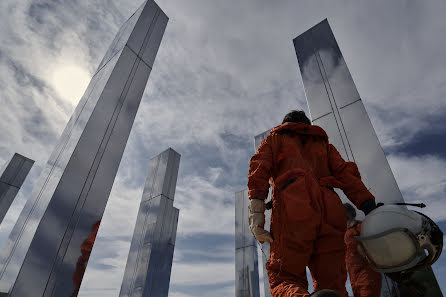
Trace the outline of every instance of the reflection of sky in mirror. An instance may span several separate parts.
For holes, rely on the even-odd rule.
[[[446,220],[444,199],[446,158],[441,148],[446,144],[444,120],[446,89],[444,64],[446,41],[443,37],[446,27],[442,13],[446,8],[444,2],[371,1],[351,4],[347,7],[317,0],[309,2],[289,1],[280,5],[270,1],[198,1],[159,0],[158,2],[170,19],[115,182],[86,272],[86,281],[82,284],[79,296],[118,296],[150,158],[170,146],[182,155],[174,205],[180,212],[170,290],[170,297],[209,296],[233,296],[235,289],[234,193],[246,188],[247,164],[253,152],[253,136],[279,124],[287,111],[297,108],[308,109],[291,39],[324,19],[328,18],[367,111],[406,201],[425,202],[428,206],[422,211],[442,223]],[[2,0],[0,4],[1,35],[0,54],[0,85],[2,89],[0,116],[0,167],[15,151],[37,160],[0,228],[0,245],[5,246],[10,231],[39,177],[74,109],[68,90],[54,90],[54,71],[67,60],[93,75],[118,29],[143,2],[134,0],[92,1],[22,1]],[[433,267],[439,276],[439,284],[445,288],[446,263],[441,258]]]
[[[329,140],[340,152],[344,159],[356,162],[361,173],[363,181],[369,190],[374,194],[377,201],[384,202],[395,202],[402,201],[402,197],[375,132],[362,103],[349,71],[326,21],[325,21],[305,33],[311,36],[305,43],[300,42],[305,36],[296,38],[295,47],[301,69],[304,86],[306,90],[306,96],[310,112],[314,119],[314,123],[324,128],[329,136]],[[307,54],[312,51],[312,55]]]

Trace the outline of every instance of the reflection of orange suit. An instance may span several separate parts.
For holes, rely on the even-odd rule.
[[[286,123],[273,129],[260,145],[255,155],[251,158],[248,178],[249,198],[265,199],[268,195],[269,179],[273,179],[272,192],[273,207],[271,221],[271,233],[274,239],[270,247],[270,259],[266,264],[273,297],[282,297],[308,296],[307,288],[308,284],[305,270],[307,265],[312,273],[315,290],[330,289],[337,291],[341,296],[348,297],[345,287],[346,278],[344,237],[346,218],[343,204],[331,187],[341,188],[357,207],[363,202],[373,197],[361,181],[357,166],[353,163],[344,161],[335,148],[328,143],[328,137],[322,128],[301,123]]]
[[[82,243],[80,248],[81,256],[80,255],[76,264],[76,269],[72,279],[75,286],[75,292],[70,296],[77,296],[88,262],[95,240],[101,220],[97,220],[92,226],[91,231],[86,239]]]
[[[361,223],[359,222],[346,230],[345,237],[344,236],[346,247],[346,263],[354,296],[355,297],[379,297],[381,294],[381,281],[382,277],[380,273],[376,272],[370,268],[366,259],[360,255],[357,249],[357,243],[354,237],[360,235]]]

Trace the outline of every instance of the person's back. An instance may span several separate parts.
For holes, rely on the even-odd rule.
[[[283,124],[273,129],[259,147],[255,155],[251,158],[248,182],[251,215],[250,225],[254,235],[259,241],[271,241],[260,220],[256,220],[264,210],[263,201],[267,196],[270,176],[273,181],[271,232],[272,238],[270,258],[267,264],[268,274],[273,296],[308,296],[305,267],[308,266],[313,276],[315,289],[331,289],[346,297],[347,293],[345,287],[346,275],[344,257],[344,236],[346,220],[342,203],[332,187],[342,188],[346,194],[359,208],[365,205],[366,212],[374,206],[374,197],[370,194],[361,181],[356,165],[350,162],[345,162],[334,147],[329,142],[325,131],[320,127],[312,126],[304,114],[303,120],[293,122],[293,113],[302,119],[302,112],[294,111],[286,116]]]

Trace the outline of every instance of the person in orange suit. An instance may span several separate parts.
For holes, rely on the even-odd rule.
[[[275,127],[263,141],[254,156],[250,159],[248,181],[250,218],[250,228],[256,239],[262,242],[270,242],[270,257],[266,265],[273,297],[302,297],[309,296],[306,269],[307,265],[312,275],[315,292],[312,296],[337,296],[348,297],[345,287],[346,278],[344,235],[346,228],[346,217],[343,205],[333,188],[340,188],[357,207],[367,213],[376,207],[374,197],[363,184],[356,165],[351,162],[345,162],[334,146],[329,143],[327,135],[323,129],[312,124],[303,111],[292,111],[285,116],[282,125]],[[272,199],[271,232],[264,230],[265,208],[264,201],[268,195],[270,177],[272,185]],[[326,288],[333,291],[320,291]]]
[[[369,265],[367,259],[358,252],[357,243],[354,237],[360,235],[361,227],[361,222],[355,219],[356,217],[356,211],[352,205],[346,202],[344,205],[347,217],[347,230],[344,237],[346,248],[346,255],[345,260],[350,279],[354,297],[381,297],[381,285],[382,277],[380,273],[374,271]]]

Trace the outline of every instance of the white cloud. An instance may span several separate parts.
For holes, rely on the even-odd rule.
[[[233,204],[235,192],[228,188],[216,187],[212,181],[216,179],[215,172],[221,170],[209,169],[210,178],[205,178],[198,176],[185,176],[183,180],[177,185],[176,194],[176,200],[175,204],[180,210],[179,226],[177,232],[181,235],[185,236],[196,233],[209,234],[234,234],[235,227],[234,214],[235,216],[234,203]]]
[[[390,155],[388,159],[396,180],[402,192],[406,202],[421,202],[425,203],[427,207],[421,210],[424,213],[436,221],[446,220],[446,206],[444,203],[444,197],[446,193],[446,160],[439,157],[431,155],[422,156]]]

